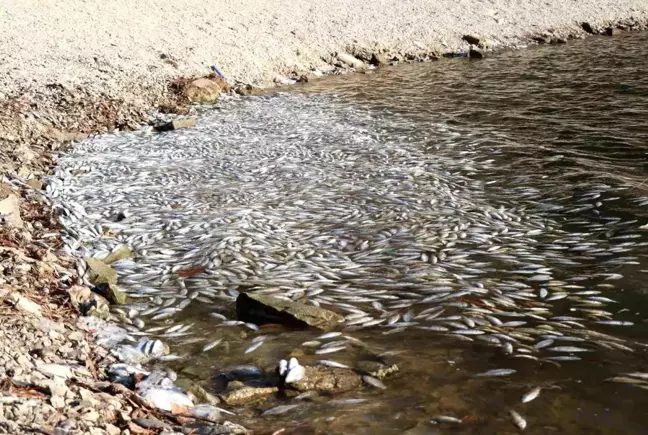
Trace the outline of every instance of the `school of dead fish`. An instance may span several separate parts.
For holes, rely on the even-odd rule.
[[[548,196],[529,175],[527,186],[512,182],[497,169],[505,163],[483,151],[474,135],[440,124],[413,125],[396,116],[380,116],[338,104],[331,98],[295,95],[272,99],[253,98],[204,116],[196,129],[163,134],[123,133],[99,137],[83,143],[63,157],[46,187],[63,227],[65,250],[79,258],[78,273],[85,273],[85,257],[103,258],[126,244],[136,255],[113,264],[119,275],[119,282],[134,302],[112,309],[133,335],[162,338],[191,336],[193,323],[173,321],[193,304],[211,306],[213,324],[258,330],[258,326],[227,317],[223,312],[243,289],[329,308],[345,315],[345,335],[335,331],[302,344],[321,356],[349,350],[353,331],[371,328],[378,344],[383,336],[414,330],[489,347],[512,358],[557,364],[602,351],[633,352],[639,344],[614,335],[615,328],[634,324],[618,312],[611,292],[622,275],[614,271],[622,264],[639,264],[633,250],[648,246],[637,229],[641,223],[604,215],[605,203],[617,200],[626,188],[597,182],[566,193],[559,181],[543,180],[558,193]],[[474,374],[478,377],[508,376],[516,370],[498,368]],[[646,388],[648,379],[631,375],[612,379]],[[264,334],[245,346],[245,354],[255,352],[267,341]],[[526,428],[525,418],[512,409],[509,416],[519,429]],[[202,347],[204,353],[219,346],[223,338],[212,339]],[[522,395],[523,404],[539,396],[540,387]],[[432,422],[462,422],[453,416],[438,416]],[[297,406],[289,405],[265,412],[278,415]],[[323,358],[318,363],[332,367],[349,366]],[[648,205],[646,197],[634,199],[637,205]],[[380,389],[386,386],[371,379],[365,381]]]

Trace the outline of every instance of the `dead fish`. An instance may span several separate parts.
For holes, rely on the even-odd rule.
[[[283,414],[292,410],[300,406],[299,404],[291,404],[289,405],[280,405],[272,408],[265,411],[261,414],[262,416],[275,415]]]
[[[508,369],[504,368],[506,369],[495,369],[485,372],[474,375],[476,377],[488,377],[507,376],[516,373],[517,371],[513,369]]]
[[[541,387],[536,387],[523,395],[521,398],[522,403],[527,403],[533,400],[538,397],[541,391]]]
[[[365,375],[364,374],[361,378],[363,382],[376,388],[383,389],[387,389],[387,387],[383,382],[376,378],[371,376]]]
[[[509,410],[509,413],[513,422],[520,430],[524,430],[526,428],[527,424],[526,420],[518,413],[517,412],[513,410]]]
[[[451,416],[442,415],[434,417],[430,421],[430,423],[434,424],[445,423],[453,423],[457,424],[462,423],[462,420]]]

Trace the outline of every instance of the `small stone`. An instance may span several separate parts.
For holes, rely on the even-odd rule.
[[[608,36],[614,36],[615,32],[615,30],[611,27],[609,27],[605,29],[605,35]]]
[[[208,392],[198,384],[194,384],[188,391],[189,396],[191,397],[195,403],[203,404],[216,405],[220,403],[220,401],[217,397],[213,395]]]
[[[104,427],[105,431],[110,435],[119,435],[121,434],[121,430],[117,427],[109,423],[106,423]]]
[[[361,377],[352,370],[317,366],[317,367],[306,366],[303,378],[296,382],[290,384],[290,387],[302,392],[307,391],[315,391],[323,393],[339,393],[359,389],[362,385]]]
[[[41,363],[37,365],[37,370],[46,375],[53,377],[58,377],[64,379],[69,379],[73,377],[73,373],[70,367],[65,365],[48,363]]]
[[[586,32],[590,34],[594,34],[596,33],[591,25],[587,22],[583,22],[581,25],[582,29]]]
[[[480,38],[476,37],[478,36],[470,35],[464,35],[462,38],[462,39],[470,44],[474,45],[478,45],[480,42]]]
[[[80,417],[81,419],[86,421],[95,422],[100,418],[100,414],[94,410],[88,409],[86,413],[85,411]]]
[[[15,292],[8,295],[6,299],[8,301],[18,310],[24,313],[35,315],[40,317],[42,315],[40,305],[30,300],[16,292]]]
[[[159,125],[154,128],[156,132],[163,132],[185,128],[191,128],[196,126],[196,120],[192,118],[181,118],[183,119],[178,119]]]
[[[11,227],[22,228],[23,224],[22,220],[20,216],[20,203],[18,198],[15,194],[11,194],[7,196],[7,197],[0,201],[0,223]]]
[[[475,48],[471,48],[469,51],[469,58],[474,59],[482,59],[484,58],[484,54],[483,51],[480,50]]]
[[[50,404],[56,409],[60,409],[64,408],[66,404],[65,401],[64,397],[57,396],[54,396],[50,397]]]
[[[33,178],[27,181],[27,183],[28,185],[37,190],[42,190],[43,186],[43,182],[39,179],[35,178]]]

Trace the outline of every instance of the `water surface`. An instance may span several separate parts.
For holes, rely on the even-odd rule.
[[[160,311],[141,316],[151,336],[162,336],[184,360],[164,364],[178,371],[181,383],[199,382],[208,387],[215,371],[244,362],[267,368],[291,354],[306,365],[327,358],[353,366],[367,360],[398,364],[401,372],[385,380],[387,391],[367,389],[334,397],[321,397],[283,415],[260,418],[262,411],[291,400],[279,397],[245,407],[235,407],[236,421],[265,434],[284,428],[285,433],[367,434],[516,433],[507,411],[514,409],[528,420],[527,433],[641,434],[648,423],[648,390],[603,380],[624,372],[646,372],[646,272],[648,201],[645,166],[648,147],[648,34],[633,34],[502,53],[480,61],[457,60],[390,68],[367,74],[321,80],[286,93],[226,101],[217,108],[201,111],[198,128],[161,135],[123,134],[94,138],[61,159],[58,201],[65,208],[81,207],[86,212],[65,220],[69,243],[83,254],[102,256],[123,242],[134,248],[137,257],[117,265],[121,285],[134,296],[132,317],[153,306],[182,308],[170,318],[152,320]],[[363,311],[368,320],[385,320],[370,327],[347,326],[346,332],[366,344],[320,356],[300,343],[316,338],[318,332],[226,326],[210,312],[234,318],[234,298],[239,291],[263,291],[336,310],[352,321]],[[499,344],[457,332],[463,327],[493,334],[517,334],[512,356]],[[547,332],[579,341],[557,341],[553,346],[578,346],[588,352],[561,352],[534,348]],[[512,368],[518,372],[503,378],[481,378],[473,375],[496,368]],[[178,338],[150,327],[194,324]],[[545,387],[537,400],[523,405],[519,397],[535,386]],[[463,418],[462,424],[430,424],[437,414]],[[526,322],[494,330],[487,311],[504,322]],[[243,353],[259,335],[267,336],[258,351]],[[443,308],[447,322],[422,315]],[[223,343],[204,353],[202,346],[220,337]],[[361,404],[343,405],[336,399],[365,398]],[[554,356],[579,356],[580,361],[554,361]],[[128,218],[115,223],[118,212],[127,210]],[[87,174],[71,175],[73,169],[90,169]]]

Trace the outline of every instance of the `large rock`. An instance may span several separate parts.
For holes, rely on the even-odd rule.
[[[276,323],[285,325],[290,327],[303,328],[312,327],[327,330],[335,327],[345,320],[341,315],[322,308],[265,295],[261,295],[249,293],[241,293],[236,300],[237,319],[258,324]]]
[[[464,35],[462,38],[462,39],[470,44],[474,45],[478,45],[480,42],[480,38],[474,35]]]

